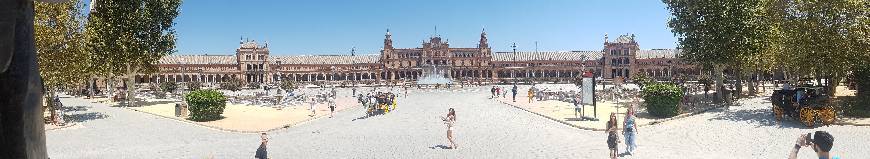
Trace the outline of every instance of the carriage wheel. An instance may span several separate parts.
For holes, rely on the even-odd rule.
[[[773,110],[774,116],[777,122],[782,121],[783,115],[783,109],[777,106],[773,106]]]
[[[827,106],[819,110],[819,117],[824,125],[829,125],[833,123],[836,119],[836,114],[832,106]]]
[[[800,116],[801,122],[802,122],[808,127],[813,127],[814,125],[815,120],[814,119],[814,112],[811,108],[805,107],[800,109]]]

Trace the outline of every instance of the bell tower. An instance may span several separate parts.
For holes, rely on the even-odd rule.
[[[393,56],[393,48],[391,36],[391,32],[387,28],[385,35],[383,50],[381,52],[381,60],[396,58],[394,54]]]
[[[480,53],[479,57],[491,57],[491,50],[489,46],[488,47],[488,42],[487,33],[485,32],[485,28],[481,30],[480,38],[478,48]]]

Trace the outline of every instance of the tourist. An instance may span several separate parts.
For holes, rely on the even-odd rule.
[[[816,131],[813,135],[811,140],[810,138],[810,134],[804,134],[800,135],[795,144],[789,155],[789,159],[796,159],[799,151],[801,147],[805,147],[809,146],[815,151],[818,158],[821,159],[838,159],[841,157],[832,155],[830,152],[832,150],[833,144],[834,139],[832,135],[825,131]]]
[[[397,105],[396,96],[395,94],[390,93],[390,99],[391,103],[390,103],[392,106],[391,110],[395,110]]]
[[[582,103],[581,105],[582,99],[580,94],[578,94],[574,96],[575,97],[571,99],[573,100],[572,102],[575,108],[574,107],[575,118],[579,118],[578,113],[580,113],[582,112]],[[579,114],[581,115],[583,114]]]
[[[458,148],[455,143],[454,140],[453,136],[453,132],[455,124],[456,118],[455,112],[453,108],[449,108],[449,111],[446,117],[442,117],[442,121],[447,125],[447,137],[450,143],[450,149],[456,149]]]
[[[529,87],[528,94],[528,101],[530,104],[533,100],[534,96],[534,90],[533,92],[534,87],[530,88]]]
[[[268,158],[267,151],[267,144],[268,140],[267,135],[266,133],[261,133],[261,143],[257,149],[255,153],[255,158],[260,159],[266,159]]]
[[[316,96],[310,96],[309,99],[309,103],[310,105],[309,110],[311,110],[312,114],[309,116],[313,116],[312,117],[316,115],[316,111],[315,106],[317,101]]]
[[[491,98],[489,99],[491,99],[495,96],[496,92],[496,88],[494,85],[491,89]]]
[[[352,96],[356,97],[356,91],[357,91],[356,87],[353,87],[352,90]]]
[[[607,143],[610,154],[610,158],[615,159],[616,159],[618,153],[617,144],[617,143],[619,139],[617,133],[618,131],[617,118],[615,113],[611,113],[610,118],[611,119],[607,122],[606,131],[605,131],[608,135],[607,139]]]
[[[328,97],[328,102],[330,110],[330,118],[334,117],[334,113],[336,106],[336,97],[334,96],[330,97]]]
[[[498,98],[498,95],[502,94],[501,93],[501,87],[495,87],[495,98]]]
[[[508,91],[505,87],[501,87],[502,98],[506,98],[506,93],[507,95]]]
[[[637,127],[634,107],[630,105],[627,110],[623,125],[624,125],[623,130],[623,134],[625,138],[626,149],[626,153],[630,155],[633,155],[637,147],[636,142]]]
[[[513,102],[516,102],[516,97],[518,89],[516,84],[515,83],[512,89],[512,96]]]

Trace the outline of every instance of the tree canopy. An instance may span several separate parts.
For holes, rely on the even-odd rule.
[[[94,55],[92,59],[95,63],[94,68],[112,74],[134,74],[138,72],[150,73],[156,71],[156,64],[161,58],[174,52],[175,40],[174,20],[179,14],[179,7],[182,0],[102,0],[95,3],[91,12],[88,24],[88,43]]]
[[[84,39],[84,28],[85,18],[83,13],[84,3],[80,0],[73,0],[61,3],[55,3],[35,2],[34,31],[36,49],[40,73],[44,81],[45,86],[50,89],[60,85],[67,86],[85,81],[89,72],[88,68],[90,61],[90,53],[85,50]]]

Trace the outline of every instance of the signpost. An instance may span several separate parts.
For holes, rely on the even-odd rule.
[[[585,116],[585,109],[581,109],[581,115],[584,119],[588,120],[597,121],[597,110],[595,94],[595,86],[596,81],[592,72],[588,71],[583,74],[581,92],[582,90],[582,105],[586,105],[588,104],[593,106],[593,117],[591,118]]]

